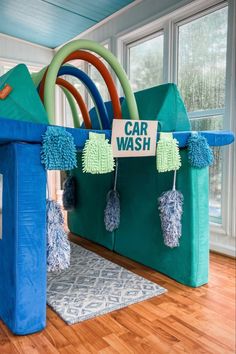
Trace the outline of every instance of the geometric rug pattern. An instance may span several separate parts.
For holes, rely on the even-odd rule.
[[[59,273],[48,273],[47,280],[47,302],[59,315],[63,320],[69,324],[74,324],[127,306],[165,293],[166,289],[116,264],[78,245],[71,243],[71,264],[69,268]]]

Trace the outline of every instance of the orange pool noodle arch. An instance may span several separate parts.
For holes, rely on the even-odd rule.
[[[112,103],[114,114],[114,118],[116,119],[120,119],[122,118],[122,114],[120,102],[115,83],[110,72],[102,61],[92,53],[80,50],[77,50],[66,57],[63,63],[65,63],[69,61],[81,59],[86,61],[95,66],[102,76],[107,86],[110,96]],[[47,73],[47,70],[46,70],[40,84],[40,87],[39,92],[42,102],[44,101],[44,89],[45,81]]]

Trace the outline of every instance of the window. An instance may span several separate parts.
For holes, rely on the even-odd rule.
[[[134,91],[146,88],[166,82],[176,82],[187,108],[193,130],[221,130],[225,125],[225,116],[226,57],[227,41],[228,7],[226,2],[210,7],[210,3],[217,3],[212,0],[209,4],[202,3],[197,6],[188,6],[135,30],[122,35],[120,40],[124,47],[124,61]],[[210,212],[211,222],[222,224],[222,182],[223,178],[222,148],[217,147],[213,149],[216,163],[210,168]]]
[[[102,76],[95,66],[88,64],[88,73],[90,77],[95,84],[99,91],[104,102],[109,101],[110,99],[109,93],[105,82]],[[88,100],[88,104],[90,108],[94,106],[93,102],[90,95],[89,94]],[[99,58],[108,69],[109,71],[109,66],[105,60],[103,58],[99,57]],[[107,49],[109,49],[109,44],[105,42],[104,47]]]
[[[191,121],[193,130],[219,130],[223,128],[225,97],[226,59],[227,37],[227,7],[224,7],[200,17],[188,21],[178,26],[178,84],[189,114]],[[210,214],[212,221],[221,223],[221,199],[222,165],[222,152],[220,147],[214,148],[215,163],[210,169]]]
[[[178,83],[186,105],[189,112],[213,109],[220,109],[224,108],[225,92],[226,56],[227,36],[227,7],[223,8],[179,26],[179,39],[178,72]]]
[[[137,91],[163,83],[163,41],[164,37],[162,33],[158,33],[142,40],[137,42],[132,43],[128,45],[128,72],[131,84],[133,91]]]

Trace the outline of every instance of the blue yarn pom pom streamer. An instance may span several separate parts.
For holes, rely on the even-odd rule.
[[[70,170],[77,167],[76,151],[76,147],[74,143],[74,137],[62,127],[49,126],[46,131],[42,138],[41,161],[47,170]]]
[[[112,232],[117,229],[118,229],[120,222],[120,201],[119,194],[116,189],[117,185],[118,169],[118,158],[116,161],[115,173],[114,184],[114,188],[108,192],[106,200],[107,200],[106,209],[105,207],[104,215],[104,219],[105,227],[107,231]]]
[[[46,204],[47,218],[47,230],[46,228],[47,236],[47,271],[60,271],[66,269],[70,266],[70,244],[66,233],[64,230],[64,220],[60,205],[55,201],[51,200],[47,200]]]
[[[175,190],[176,176],[176,172],[175,170],[174,177],[173,189],[169,191],[165,192],[158,198],[158,202],[159,206],[161,224],[164,240],[165,245],[171,248],[178,247],[179,245],[179,240],[181,236],[182,228],[181,220],[183,211],[183,196],[181,192]]]
[[[118,229],[120,222],[120,201],[118,192],[115,190],[110,190],[107,195],[107,202],[104,214],[104,220],[105,226],[107,231],[112,232],[117,229]]]
[[[64,209],[68,211],[72,211],[75,207],[76,203],[76,178],[73,176],[68,176],[65,181],[64,183],[63,190],[63,194],[62,198],[63,204]]]
[[[214,161],[214,157],[213,152],[208,143],[206,138],[200,134],[196,132],[192,133],[189,139],[187,144],[188,158],[190,165],[196,168],[203,168],[212,165]]]

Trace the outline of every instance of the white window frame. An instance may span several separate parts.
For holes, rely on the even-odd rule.
[[[232,72],[234,69],[234,80],[235,78],[235,68],[233,68],[235,57],[235,33],[229,35],[229,27],[232,31],[235,18],[235,5],[234,0],[223,1],[217,0],[199,0],[182,7],[160,18],[149,23],[145,23],[142,27],[136,27],[117,34],[117,47],[116,52],[127,73],[129,73],[128,56],[128,50],[131,43],[137,43],[145,40],[154,33],[164,32],[164,43],[163,82],[172,82],[177,83],[178,55],[178,26],[213,12],[230,4],[233,9],[232,14],[228,13],[228,30],[227,47],[226,72],[225,109],[204,110],[205,116],[224,115],[224,129],[230,129],[235,130],[235,122],[233,116],[235,113],[235,100],[232,92],[236,91],[233,83]],[[235,255],[235,244],[234,240],[235,236],[235,198],[236,200],[235,184],[232,177],[235,176],[235,147],[231,146],[224,149],[223,156],[223,166],[222,197],[221,202],[222,224],[210,223],[211,239],[211,249],[233,256]],[[189,114],[190,119],[201,117],[203,112],[194,111]],[[230,238],[230,242],[224,246],[224,240],[226,236]],[[230,190],[229,186],[233,186],[233,191]]]

